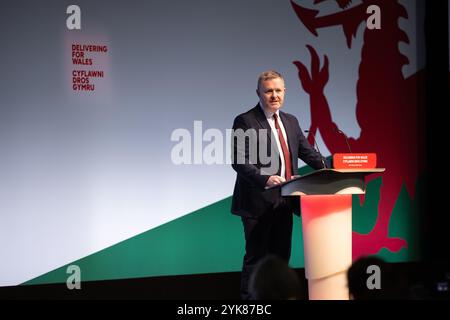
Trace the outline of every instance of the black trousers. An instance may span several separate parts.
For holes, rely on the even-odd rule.
[[[288,262],[290,258],[291,252],[293,217],[292,210],[288,210],[281,208],[270,212],[256,219],[243,217],[242,218],[246,242],[245,253],[243,260],[243,266],[241,276],[241,298],[245,300],[251,299],[251,293],[249,293],[249,283],[250,277],[257,263],[264,257],[269,254],[273,254],[278,256]]]

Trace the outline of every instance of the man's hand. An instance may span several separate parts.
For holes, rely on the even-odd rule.
[[[286,181],[283,177],[276,175],[272,175],[274,176],[270,176],[266,183],[266,186],[269,187],[280,184],[281,183]]]

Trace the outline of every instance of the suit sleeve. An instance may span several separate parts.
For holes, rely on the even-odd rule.
[[[249,127],[245,120],[242,116],[238,116],[234,121],[233,128],[232,147],[233,153],[232,166],[239,176],[246,180],[249,184],[264,188],[266,185],[266,183],[270,176],[266,175],[262,175],[259,167],[254,163],[250,159],[249,151],[250,149],[250,143],[247,139],[243,145],[236,142],[238,139],[234,136],[239,132],[247,132]],[[255,137],[254,143],[257,143],[257,139]]]

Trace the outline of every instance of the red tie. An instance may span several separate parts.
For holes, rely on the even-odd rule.
[[[275,121],[275,126],[277,130],[279,139],[281,146],[283,154],[285,165],[285,176],[286,180],[290,180],[292,176],[292,172],[291,159],[288,147],[285,140],[281,129],[279,125],[278,118],[276,112],[273,116]]]

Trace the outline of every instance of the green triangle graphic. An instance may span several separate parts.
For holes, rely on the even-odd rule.
[[[241,218],[230,214],[231,197],[229,197],[138,235],[56,269],[24,283],[26,285],[66,282],[69,276],[66,272],[68,265],[76,265],[80,267],[82,281],[106,280],[146,277],[193,274],[240,271],[244,252],[244,239]],[[394,254],[384,249],[377,255],[391,262],[418,260],[420,255],[419,222],[419,205],[423,181],[420,180],[416,189],[416,198],[411,202],[404,187],[392,214],[389,235],[403,238],[408,241],[408,247]],[[361,207],[358,196],[353,196],[353,230],[362,233],[368,233],[375,223],[381,178],[371,181],[368,185],[364,204]],[[304,267],[301,219],[295,215],[294,223],[292,255],[290,265],[295,268]],[[308,166],[298,170],[301,175],[312,171]]]

